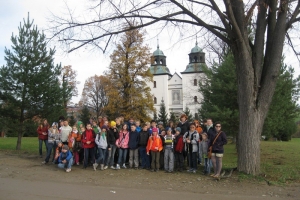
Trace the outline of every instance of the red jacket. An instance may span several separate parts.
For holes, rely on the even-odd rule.
[[[182,135],[178,135],[175,140],[176,140],[175,143],[176,143],[175,146],[175,151],[181,153],[183,151],[184,145],[183,140],[183,136]]]
[[[37,130],[38,136],[39,139],[42,140],[48,140],[48,126],[43,126],[41,129],[40,125]],[[43,132],[47,133],[45,134],[47,135],[43,135]]]
[[[83,132],[82,135],[81,139],[83,146],[83,148],[94,148],[95,146],[95,141],[96,135],[94,131],[92,130],[87,130]],[[87,144],[87,141],[91,141],[91,143],[89,144]]]

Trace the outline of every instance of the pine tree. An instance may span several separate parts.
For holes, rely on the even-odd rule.
[[[18,138],[16,148],[18,151],[21,147],[21,141],[24,130],[24,122],[33,118],[34,117],[46,117],[52,113],[60,112],[62,108],[62,95],[58,77],[59,76],[61,67],[53,64],[55,50],[50,48],[48,51],[47,47],[46,36],[42,33],[40,33],[36,25],[29,18],[29,13],[27,20],[23,19],[23,24],[20,23],[19,29],[19,36],[12,34],[11,39],[12,44],[11,49],[5,48],[5,58],[6,64],[0,70],[0,100],[1,104],[0,113],[3,116],[18,121]],[[10,124],[10,126],[15,126],[15,124]]]
[[[168,122],[168,115],[165,105],[164,101],[162,98],[160,105],[160,109],[158,115],[158,120],[159,122],[163,122],[164,127],[166,127]]]
[[[150,118],[149,113],[154,111],[154,104],[152,96],[150,93],[150,89],[145,82],[152,80],[152,75],[149,70],[150,56],[149,46],[143,44],[144,40],[144,33],[138,29],[128,31],[122,36],[119,44],[117,44],[116,49],[110,57],[111,61],[108,71],[105,74],[110,82],[107,94],[108,98],[108,104],[106,108],[112,116],[116,117],[122,114],[127,119],[133,117],[142,121],[148,121]]]
[[[174,112],[170,112],[170,121],[174,122],[175,124],[178,120],[176,117]]]
[[[81,112],[80,119],[85,125],[90,122],[90,116],[91,118],[89,107],[86,105],[85,104],[82,108]]]
[[[187,119],[190,123],[193,119],[193,117],[191,113],[189,108],[188,107],[187,105],[184,111],[184,114],[187,115]]]
[[[70,117],[69,124],[71,127],[75,125],[76,124],[76,120],[73,115],[71,116]]]
[[[156,123],[158,121],[158,117],[156,112],[154,112],[153,119]]]

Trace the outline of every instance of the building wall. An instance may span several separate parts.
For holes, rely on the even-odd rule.
[[[182,83],[182,79],[176,72],[170,80],[169,79],[168,87],[169,103],[168,101],[169,106],[169,110],[168,111],[170,117],[170,112],[173,112],[177,114],[182,113],[183,107],[183,103],[182,105],[183,100]]]

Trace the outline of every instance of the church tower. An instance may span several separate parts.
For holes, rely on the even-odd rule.
[[[186,68],[185,71],[181,72],[182,76],[183,101],[183,110],[185,110],[187,106],[188,107],[193,115],[193,117],[197,118],[198,109],[200,108],[200,102],[201,102],[203,98],[200,92],[198,92],[199,86],[199,81],[201,81],[204,76],[203,69],[203,68],[206,64],[205,63],[205,54],[202,50],[198,45],[197,41],[195,47],[191,49],[191,51],[189,55],[189,63]]]
[[[149,82],[147,83],[151,90],[154,100],[154,106],[156,110],[157,115],[158,113],[160,108],[160,104],[162,100],[164,100],[167,112],[169,110],[169,106],[168,104],[169,100],[168,93],[168,81],[172,76],[166,64],[166,57],[163,52],[159,49],[159,45],[157,45],[157,49],[154,51],[152,56],[151,57],[151,62],[150,71],[153,75],[153,82]]]

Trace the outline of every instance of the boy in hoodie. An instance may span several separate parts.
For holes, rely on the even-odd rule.
[[[71,167],[73,163],[73,156],[67,145],[64,145],[62,148],[62,152],[61,152],[59,157],[58,160],[59,164],[58,165],[59,168],[66,169],[66,172],[70,172],[71,171]]]
[[[204,175],[210,174],[210,170],[208,154],[208,149],[209,141],[207,135],[207,133],[202,133],[202,140],[199,144],[199,155],[201,155],[204,162]]]
[[[110,126],[110,127],[107,132],[107,137],[108,145],[111,147],[108,150],[108,156],[105,164],[104,169],[107,169],[108,167],[109,164],[111,168],[111,169],[115,169],[114,164],[114,158],[117,147],[115,143],[116,143],[116,141],[119,137],[119,132],[116,126],[117,125],[115,121],[111,121]]]
[[[181,133],[181,128],[179,127],[177,127],[176,130],[174,143],[175,155],[175,163],[178,171],[182,172],[183,168],[183,164],[184,160],[183,155],[183,147],[184,149],[183,137]]]
[[[110,148],[107,141],[107,126],[103,125],[101,129],[101,133],[97,134],[95,141],[95,144],[96,142],[98,148],[99,156],[93,165],[94,170],[96,171],[98,165],[100,164],[100,169],[103,170],[104,170],[104,162],[106,154],[107,147],[110,151]]]
[[[88,165],[88,161],[90,155],[91,158],[91,161],[94,162],[95,158],[95,150],[94,152],[95,145],[95,141],[96,135],[92,128],[91,124],[88,123],[86,127],[86,129],[83,133],[81,139],[84,151],[84,163],[83,167],[85,170]]]
[[[142,131],[138,134],[140,134],[139,147],[139,155],[141,159],[141,168],[144,169],[150,169],[150,162],[149,157],[146,152],[146,148],[149,137],[149,133],[147,124],[144,124],[143,127]]]
[[[138,149],[140,136],[137,130],[136,131],[136,126],[135,124],[131,124],[131,131],[129,133],[129,144],[128,142],[129,150],[129,167],[132,168],[133,166],[133,161],[134,163],[134,168],[137,169],[138,169],[139,164]]]

